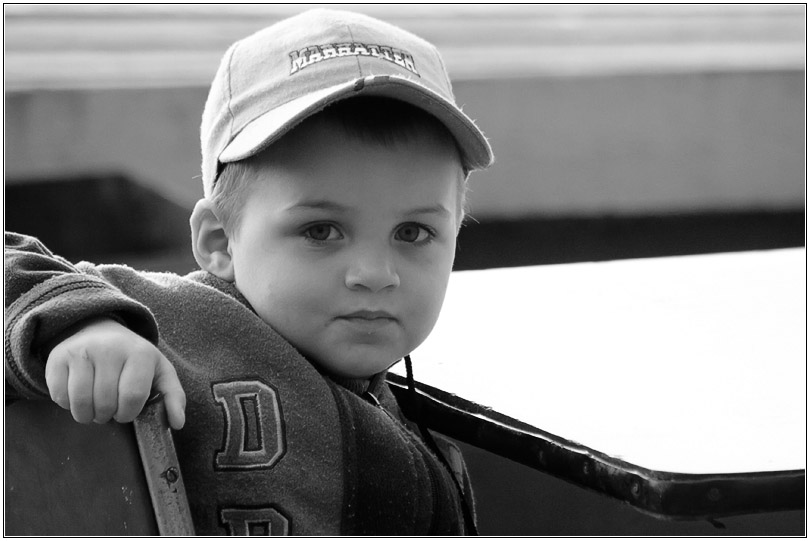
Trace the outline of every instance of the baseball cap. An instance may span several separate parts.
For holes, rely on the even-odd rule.
[[[401,100],[426,111],[443,123],[456,140],[465,170],[479,169],[490,165],[493,159],[491,148],[485,136],[455,102],[449,77],[437,49],[426,41],[398,27],[362,14],[328,9],[314,9],[288,18],[234,43],[225,54],[215,75],[203,113],[201,129],[202,173],[205,195],[210,196],[222,165],[244,159],[260,152],[308,117],[337,101],[356,96],[382,96]]]

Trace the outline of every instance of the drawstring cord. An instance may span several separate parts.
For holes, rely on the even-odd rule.
[[[410,395],[412,399],[415,397],[415,385],[413,375],[412,364],[411,360],[410,355],[406,355],[404,358],[405,361],[406,371],[407,384]]]
[[[462,511],[465,523],[465,529],[469,535],[479,535],[473,518],[469,503],[464,491],[451,466],[444,455],[439,449],[432,435],[426,427],[423,420],[421,404],[417,397],[410,355],[406,355],[404,358],[406,370],[406,377],[410,403],[414,411],[416,419],[416,423],[425,442],[446,468],[457,487],[461,500]]]

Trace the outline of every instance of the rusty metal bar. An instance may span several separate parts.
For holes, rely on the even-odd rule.
[[[133,425],[159,531],[162,536],[191,536],[195,534],[179,464],[162,397],[158,396],[151,399]]]

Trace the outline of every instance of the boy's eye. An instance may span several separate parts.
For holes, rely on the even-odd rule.
[[[398,240],[409,243],[420,243],[429,240],[434,235],[426,227],[413,223],[407,223],[399,227],[396,232],[394,237]]]
[[[340,239],[342,236],[338,230],[331,224],[317,224],[307,228],[304,232],[305,237],[317,241],[327,241]]]

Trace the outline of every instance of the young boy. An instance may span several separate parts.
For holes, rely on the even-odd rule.
[[[449,463],[459,459],[446,442],[427,444],[401,413],[385,383],[386,370],[423,342],[437,320],[453,261],[468,171],[489,165],[492,155],[485,137],[455,104],[441,57],[430,44],[397,28],[358,14],[318,9],[290,18],[234,44],[225,55],[211,88],[201,129],[204,195],[191,215],[192,249],[202,270],[184,276],[138,272],[123,266],[73,265],[52,254],[34,238],[6,235],[6,381],[19,396],[49,396],[81,422],[132,421],[154,388],[164,394],[197,534],[396,535],[437,535],[473,533],[468,484]]]

